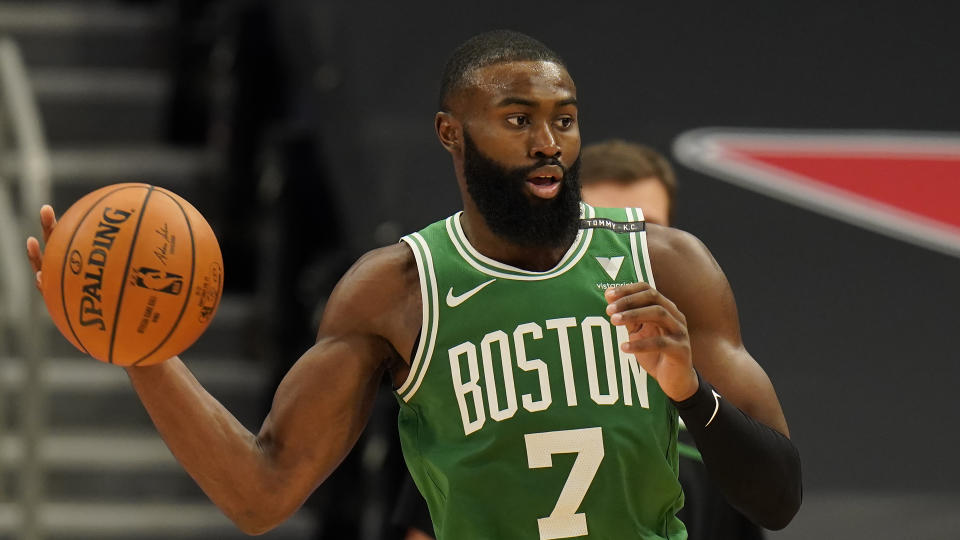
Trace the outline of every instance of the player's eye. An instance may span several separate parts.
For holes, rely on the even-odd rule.
[[[530,124],[530,119],[525,115],[513,115],[506,118],[508,123],[516,127],[524,127]]]
[[[568,129],[573,126],[574,122],[573,117],[567,116],[558,118],[555,122],[555,125],[559,128],[564,129]]]

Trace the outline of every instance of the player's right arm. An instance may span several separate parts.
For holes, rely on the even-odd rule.
[[[733,292],[724,274],[705,246],[693,236],[675,229],[650,226],[647,237],[657,288],[641,282],[607,290],[611,323],[626,326],[631,335],[626,349],[637,354],[638,363],[656,380],[666,395],[673,401],[699,448],[711,480],[722,490],[728,501],[758,525],[774,530],[786,527],[798,511],[802,500],[802,477],[799,453],[789,437],[787,423],[770,379],[743,344]]]
[[[413,255],[406,246],[399,244],[371,252],[359,260],[341,280],[328,301],[315,345],[303,354],[278,387],[271,410],[257,435],[251,432],[201,386],[178,357],[154,366],[126,368],[134,387],[169,449],[214,503],[246,533],[255,535],[271,529],[293,514],[313,490],[338,466],[357,440],[367,421],[379,383],[386,370],[393,370],[395,379],[402,380],[405,362],[396,351],[411,351],[420,322],[419,288]],[[27,248],[36,271],[40,271],[39,248],[35,244]],[[46,237],[56,221],[42,217]]]

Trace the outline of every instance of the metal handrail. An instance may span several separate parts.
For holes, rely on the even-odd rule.
[[[30,292],[26,285],[30,284],[30,276],[24,264],[24,254],[18,233],[21,229],[16,217],[20,214],[17,210],[9,187],[4,179],[0,177],[0,284],[4,300],[2,308],[3,312],[2,320],[15,324],[22,306],[26,306],[30,300]]]
[[[20,163],[21,207],[23,211],[20,215],[29,222],[23,224],[28,230],[36,221],[36,214],[41,204],[50,201],[51,185],[51,163],[45,138],[43,126],[19,48],[11,38],[1,38],[0,43],[0,81],[7,108],[7,116],[10,120],[15,143],[19,151]]]
[[[48,325],[38,295],[31,293],[32,278],[29,274],[22,250],[24,231],[35,230],[40,204],[50,200],[51,184],[50,176],[51,166],[43,128],[19,47],[10,38],[0,38],[0,98],[3,102],[19,158],[20,210],[18,227],[14,218],[0,228],[0,235],[4,235],[0,246],[7,271],[0,278],[7,280],[5,290],[13,302],[11,316],[21,347],[25,377],[21,392],[21,435],[24,450],[20,466],[21,508],[20,538],[24,540],[39,540],[41,536],[39,512],[43,497],[43,470],[39,455],[40,441],[44,433],[46,393],[41,375],[45,356],[40,331]],[[4,185],[5,200],[0,201],[1,210],[9,216],[14,205],[9,196],[9,186]]]

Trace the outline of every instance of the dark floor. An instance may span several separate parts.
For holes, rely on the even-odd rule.
[[[911,494],[893,493],[816,492],[805,494],[803,506],[792,524],[783,531],[767,534],[770,540],[808,540],[817,539],[832,540],[836,539],[853,540],[902,540],[907,539],[930,540],[944,540],[960,538],[960,494]]]

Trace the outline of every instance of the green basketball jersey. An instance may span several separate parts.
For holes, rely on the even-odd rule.
[[[543,272],[526,271],[489,259],[472,248],[460,224],[460,213],[403,238],[416,256],[423,302],[423,323],[408,378],[396,393],[400,402],[399,429],[405,459],[417,485],[427,501],[438,538],[449,540],[487,539],[528,540],[583,537],[603,539],[685,539],[686,531],[675,515],[684,501],[677,477],[677,413],[654,379],[641,369],[633,355],[619,351],[627,331],[610,325],[603,293],[608,287],[642,280],[653,284],[640,209],[598,209],[583,204],[580,229],[574,243],[554,269]]]

